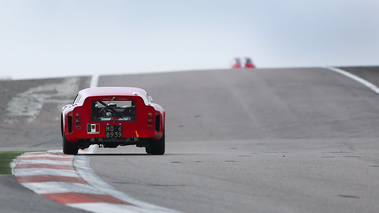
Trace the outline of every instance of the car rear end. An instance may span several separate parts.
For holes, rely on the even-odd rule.
[[[137,144],[137,142],[142,142],[146,139],[159,139],[160,134],[160,127],[161,123],[160,118],[162,117],[161,112],[155,110],[151,104],[146,105],[145,100],[140,95],[125,95],[123,96],[105,96],[87,97],[82,105],[77,105],[68,115],[67,121],[68,133],[66,137],[69,142],[79,142],[79,148],[85,148],[92,144],[98,144],[107,147],[115,147],[119,145],[128,145]]]

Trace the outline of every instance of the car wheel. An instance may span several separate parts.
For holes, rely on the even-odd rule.
[[[155,141],[151,141],[149,147],[146,147],[146,151],[148,154],[157,155],[163,155],[165,152],[165,129],[163,129],[163,134],[161,139]],[[149,153],[148,151],[149,149]]]
[[[151,145],[150,144],[146,147],[145,148],[147,154],[151,154]]]
[[[76,143],[72,143],[67,140],[63,134],[63,153],[66,154],[76,155],[78,152],[78,144]]]

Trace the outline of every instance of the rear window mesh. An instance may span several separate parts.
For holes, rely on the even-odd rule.
[[[109,101],[103,100],[97,100],[92,102],[92,120],[95,121],[105,121],[114,120],[135,121],[136,119],[136,102],[133,100],[107,100]]]

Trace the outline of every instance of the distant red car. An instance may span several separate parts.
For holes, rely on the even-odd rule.
[[[234,63],[231,68],[235,69],[236,68],[241,68],[242,66],[241,67],[241,62],[240,58],[235,58],[234,61]]]
[[[79,149],[83,149],[87,148],[91,145],[96,144],[100,147],[109,148],[114,148],[118,146],[135,145],[138,147],[145,147],[147,154],[162,155],[165,151],[165,111],[160,105],[150,102],[153,100],[144,89],[129,87],[98,87],[96,88],[90,88],[79,91],[73,103],[67,105],[62,108],[61,119],[61,130],[63,141],[63,152],[66,154],[77,154]]]
[[[256,68],[256,66],[255,66],[250,58],[246,57],[245,60],[245,68]]]

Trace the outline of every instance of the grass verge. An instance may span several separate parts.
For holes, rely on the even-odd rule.
[[[11,162],[15,159],[22,154],[26,152],[27,151],[3,151],[5,152],[0,152],[0,175],[12,175],[12,173]]]

